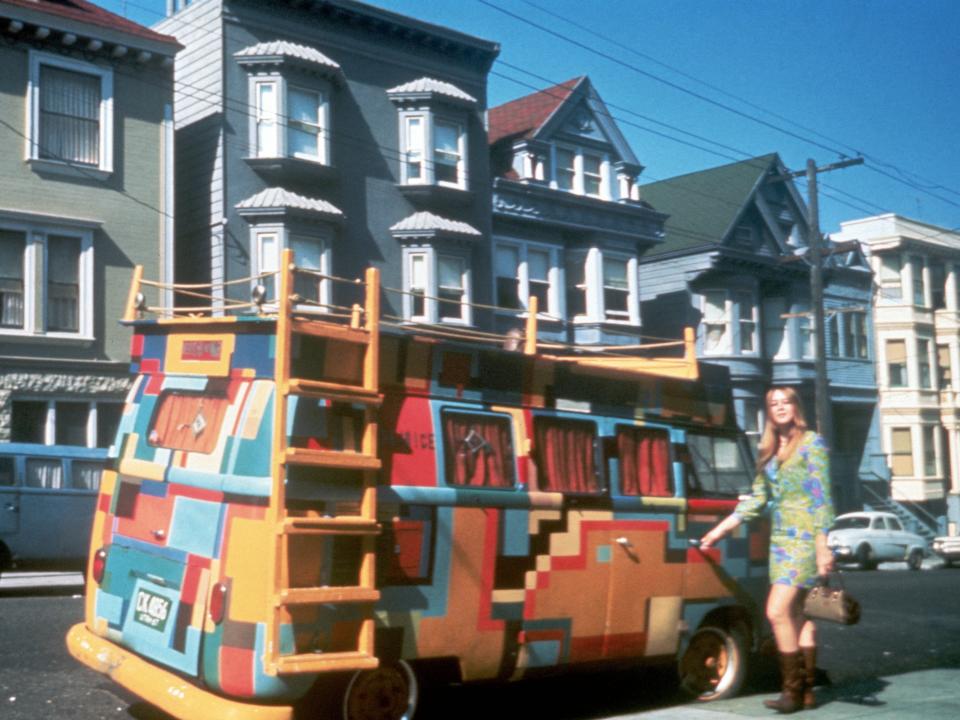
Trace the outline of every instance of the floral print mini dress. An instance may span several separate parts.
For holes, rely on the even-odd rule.
[[[806,588],[814,586],[817,578],[816,551],[815,540],[817,533],[827,533],[834,519],[834,511],[830,493],[828,448],[816,432],[808,431],[804,435],[792,456],[782,463],[774,456],[755,478],[750,495],[740,501],[733,513],[746,523],[759,517],[765,510],[769,512],[771,523],[769,574],[771,584],[783,584]]]

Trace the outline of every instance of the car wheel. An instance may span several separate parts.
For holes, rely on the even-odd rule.
[[[704,625],[694,633],[679,663],[680,686],[683,691],[697,701],[706,702],[732,697],[738,692],[744,681],[747,669],[747,647],[746,636],[742,628]]]
[[[908,554],[907,563],[910,570],[920,570],[923,562],[923,550],[915,549]]]
[[[418,701],[418,684],[413,670],[407,662],[400,660],[394,662],[385,662],[375,669],[360,671],[354,674],[347,685],[343,698],[343,720],[411,720],[416,710]]]
[[[877,563],[872,548],[867,544],[862,544],[857,551],[856,556],[859,567],[863,570],[871,570],[877,568]]]

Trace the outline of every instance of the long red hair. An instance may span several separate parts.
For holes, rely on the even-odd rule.
[[[758,449],[757,462],[757,470],[761,471],[770,459],[776,454],[781,462],[791,457],[808,427],[803,410],[803,406],[797,393],[791,386],[771,387],[765,396],[766,419],[764,429]],[[788,432],[788,440],[786,446],[778,453],[780,433],[772,419],[770,408],[775,392],[781,392],[788,402],[794,406],[794,421]]]

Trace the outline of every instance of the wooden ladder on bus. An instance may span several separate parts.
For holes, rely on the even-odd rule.
[[[283,251],[279,281],[276,335],[274,426],[271,466],[272,490],[270,510],[276,529],[275,553],[272,559],[271,616],[266,628],[265,669],[270,675],[366,669],[379,665],[374,652],[373,608],[380,595],[375,586],[375,538],[379,531],[376,519],[376,478],[381,465],[377,450],[379,346],[379,271],[367,269],[364,320],[361,324],[356,306],[350,326],[293,317],[293,253],[289,250]],[[363,406],[363,428],[359,451],[318,450],[290,447],[287,432],[289,396],[311,397]],[[297,606],[336,605],[353,604],[363,607],[356,647],[345,651],[281,654],[281,626],[288,610]],[[361,546],[359,574],[357,586],[290,587],[290,540],[298,535],[349,536],[359,537]],[[288,468],[299,465],[357,471],[360,496],[359,514],[343,516],[292,516],[287,513],[285,483]],[[363,350],[362,384],[358,385],[290,377],[292,338],[299,333],[359,345]]]

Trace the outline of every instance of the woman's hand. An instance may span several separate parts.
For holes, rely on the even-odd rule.
[[[819,575],[823,576],[827,575],[833,571],[835,567],[835,559],[833,553],[826,544],[826,540],[818,538],[816,546],[816,557],[817,571]]]
[[[721,531],[719,526],[717,526],[704,535],[701,539],[699,547],[702,550],[710,549],[713,545],[721,539],[725,533]]]

